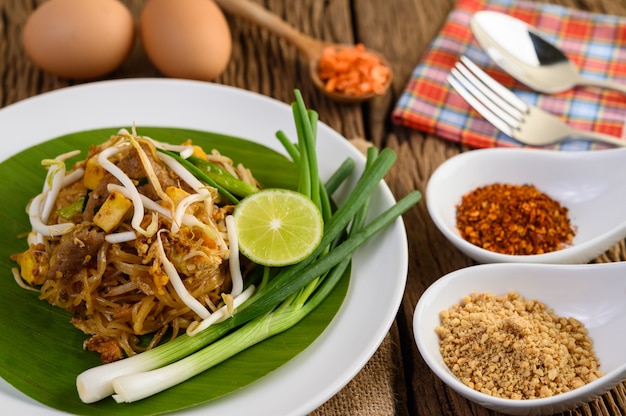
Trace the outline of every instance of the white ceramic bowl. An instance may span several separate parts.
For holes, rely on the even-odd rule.
[[[479,263],[510,262],[555,263],[586,263],[604,252],[626,236],[626,148],[597,151],[573,152],[527,149],[494,148],[469,151],[450,158],[435,171],[428,182],[425,198],[428,210],[436,226],[458,249]],[[472,244],[462,238],[456,227],[456,207],[461,201],[462,196],[479,187],[494,183],[531,184],[568,208],[571,222],[576,228],[576,234],[572,245],[559,251],[537,255],[507,255],[489,251]]]
[[[546,415],[574,409],[608,391],[626,378],[626,298],[626,262],[601,264],[567,265],[518,264],[510,263],[476,265],[453,272],[438,280],[426,290],[419,300],[414,313],[413,330],[418,349],[428,365],[439,378],[462,396],[487,408],[511,415]],[[585,325],[593,342],[604,376],[580,388],[547,398],[527,400],[516,400],[493,397],[471,389],[454,376],[443,361],[439,348],[439,339],[434,329],[440,325],[439,313],[451,307],[472,292],[502,295],[513,289],[528,299],[535,299],[544,303],[558,315],[576,318]]]

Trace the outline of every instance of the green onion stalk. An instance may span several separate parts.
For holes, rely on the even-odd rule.
[[[396,160],[396,154],[389,148],[379,152],[373,147],[369,149],[363,173],[345,202],[332,212],[330,196],[354,169],[354,161],[347,159],[323,186],[320,182],[315,148],[316,138],[317,113],[306,109],[300,92],[296,90],[292,107],[298,138],[297,143],[291,143],[282,131],[277,132],[277,137],[299,170],[298,190],[311,198],[319,208],[324,220],[324,234],[319,245],[308,258],[296,264],[280,268],[272,273],[267,269],[256,293],[236,310],[230,318],[212,325],[194,336],[183,334],[174,340],[132,357],[86,370],[77,377],[77,388],[81,399],[88,404],[112,395],[117,402],[131,402],[151,396],[182,382],[224,361],[242,351],[297,324],[323,301],[349,269],[352,254],[363,243],[389,225],[421,199],[419,191],[411,192],[366,225],[365,221],[372,193]],[[191,161],[185,160],[184,165],[201,180],[213,186],[229,198],[246,197],[237,190],[238,182],[222,181],[208,176],[206,166],[196,166],[197,160]]]

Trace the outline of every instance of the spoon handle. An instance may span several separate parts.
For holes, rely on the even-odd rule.
[[[225,11],[233,15],[247,20],[265,29],[289,42],[298,49],[299,52],[310,61],[318,59],[324,46],[323,42],[302,33],[275,14],[269,11],[257,3],[252,2],[248,0],[215,0],[216,3]]]
[[[608,89],[620,92],[626,94],[626,84],[618,83],[614,81],[603,79],[596,79],[588,77],[581,77],[580,82],[582,84],[590,86],[594,86]]]

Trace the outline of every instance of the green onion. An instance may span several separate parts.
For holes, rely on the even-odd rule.
[[[57,209],[57,214],[66,220],[70,220],[82,212],[86,200],[85,196],[80,196],[82,197],[77,198],[74,202],[58,210]]]
[[[81,399],[86,402],[94,402],[114,393],[114,400],[121,402],[129,402],[148,397],[183,381],[229,358],[247,348],[293,326],[322,302],[349,268],[352,254],[362,244],[394,221],[421,199],[421,194],[415,190],[366,225],[365,221],[372,193],[396,160],[395,153],[387,148],[378,153],[375,148],[369,151],[365,168],[359,180],[346,200],[335,212],[331,212],[329,195],[337,189],[353,167],[353,163],[345,162],[324,187],[320,185],[315,147],[317,114],[305,108],[301,95],[296,91],[296,101],[292,107],[298,135],[298,145],[292,144],[281,131],[276,134],[298,167],[300,178],[299,189],[311,198],[321,209],[325,222],[324,235],[320,244],[310,257],[297,264],[275,270],[265,268],[257,292],[235,311],[231,318],[211,326],[193,337],[184,334],[165,344],[127,359],[87,370],[77,377],[77,385]],[[184,165],[195,174],[199,168],[188,161]]]
[[[276,136],[287,152],[289,156],[296,165],[299,165],[300,153],[295,144],[293,144],[283,131],[279,130],[276,134]]]
[[[219,193],[225,197],[230,201],[235,204],[239,202],[239,198],[232,194],[227,188],[223,186],[208,175],[195,165],[188,160],[182,157],[178,154],[174,152],[167,150],[158,148],[157,150],[175,159],[183,166],[195,176],[200,180],[213,187],[217,189]]]
[[[330,275],[325,278],[315,292],[309,297],[300,297],[298,302],[287,301],[269,314],[259,316],[236,331],[201,350],[169,365],[150,371],[122,376],[113,380],[114,389],[116,393],[112,397],[118,402],[133,402],[153,395],[187,380],[192,377],[222,362],[240,352],[272,336],[280,333],[292,327],[306,316],[325,299],[343,275],[350,261],[344,259],[341,267],[336,267]]]
[[[197,157],[192,156],[187,159],[188,160],[216,183],[234,195],[242,198],[246,196],[259,191],[259,190],[256,186],[241,180],[234,176],[229,172],[217,164],[202,159]]]
[[[344,161],[340,166],[331,176],[325,183],[325,187],[327,194],[332,195],[346,179],[354,169],[355,163],[353,159],[348,158],[344,160]]]
[[[209,185],[217,189],[221,194],[234,203],[238,203],[239,199],[251,194],[260,191],[257,187],[239,179],[217,164],[202,159],[194,156],[185,159],[177,153],[159,148],[157,150],[174,158],[199,179]]]

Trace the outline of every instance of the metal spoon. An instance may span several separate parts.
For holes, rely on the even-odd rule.
[[[545,93],[556,93],[568,90],[578,85],[586,85],[606,88],[626,93],[626,86],[609,80],[584,77],[566,56],[563,52],[543,38],[541,32],[521,20],[502,13],[491,11],[481,11],[475,13],[471,21],[471,28],[476,39],[481,46],[498,65],[519,81],[533,89]]]
[[[329,46],[339,49],[353,47],[348,45],[326,42],[313,38],[302,33],[281,19],[258,4],[245,0],[216,0],[217,4],[225,11],[234,15],[248,20],[291,43],[305,59],[309,62],[310,76],[315,86],[332,99],[344,103],[355,103],[362,102],[383,94],[390,86],[393,77],[390,65],[385,58],[378,53],[368,49],[369,52],[377,56],[386,67],[390,68],[390,75],[382,93],[378,94],[373,92],[360,95],[352,95],[334,91],[330,92],[325,89],[325,83],[319,76],[318,66],[320,58],[324,49]]]

